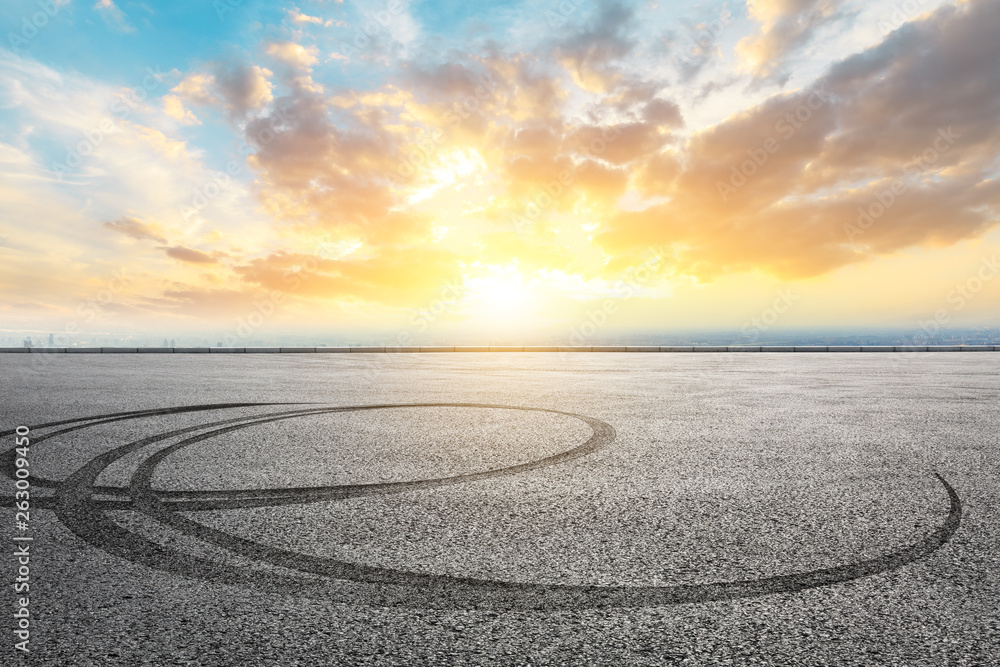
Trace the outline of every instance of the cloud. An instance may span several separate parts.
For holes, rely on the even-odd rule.
[[[208,64],[204,70],[190,73],[176,85],[164,99],[165,112],[170,116],[186,124],[195,124],[199,122],[184,104],[215,107],[223,110],[230,119],[241,119],[253,112],[261,109],[273,100],[271,78],[273,74],[270,70],[254,65],[247,65],[241,62],[216,62]]]
[[[553,46],[557,59],[562,63],[578,86],[590,92],[605,92],[612,88],[622,74],[613,63],[632,51],[635,45],[629,30],[633,26],[634,10],[626,4],[615,0],[601,0],[593,17],[585,24],[575,29],[571,35],[556,40]]]
[[[147,298],[146,301],[150,308],[184,317],[207,321],[243,316],[257,311],[263,297],[255,290],[247,290],[219,287],[210,288],[187,285],[177,285],[164,290],[161,296]]]
[[[162,248],[167,256],[185,263],[200,264],[217,264],[219,260],[219,254],[210,254],[194,249],[181,246],[170,246]]]
[[[577,153],[584,154],[589,151],[602,160],[621,166],[658,151],[667,140],[666,135],[660,133],[656,125],[638,122],[610,126],[584,125],[577,128],[567,136],[567,144],[574,147]]]
[[[655,125],[674,128],[683,126],[683,120],[680,109],[677,104],[668,100],[654,98],[650,100],[644,105],[642,113],[644,120]]]
[[[67,254],[84,253],[95,263],[94,246],[107,250],[106,238],[94,237],[93,230],[105,222],[132,217],[148,222],[152,218],[165,229],[190,228],[194,220],[184,218],[184,208],[196,207],[199,219],[226,230],[239,226],[244,239],[260,237],[259,220],[246,186],[234,175],[226,186],[205,201],[201,200],[207,184],[213,191],[220,174],[209,171],[201,161],[203,153],[176,134],[176,125],[162,113],[156,98],[167,90],[166,76],[148,75],[136,89],[104,84],[79,74],[64,74],[28,58],[22,58],[0,51],[5,66],[0,70],[0,95],[8,102],[5,113],[18,138],[19,151],[30,158],[14,178],[4,175],[3,184],[16,186],[9,191],[5,187],[2,198],[12,213],[30,200],[38,211],[38,221],[31,234],[49,244],[56,237]],[[133,251],[142,254],[147,249],[136,244]],[[155,234],[169,237],[157,228]]]
[[[308,71],[318,60],[318,49],[314,46],[306,46],[290,41],[278,41],[267,44],[265,52],[295,70],[300,71]]]
[[[135,218],[127,217],[122,217],[116,220],[103,223],[103,227],[137,240],[152,240],[162,243],[167,243],[165,238],[157,225],[150,223],[145,223]]]
[[[995,176],[1000,165],[1000,129],[994,121],[1000,111],[1000,46],[994,36],[1000,28],[1000,5],[983,1],[947,7],[890,35],[884,43],[837,63],[810,89],[776,96],[693,136],[675,159],[671,148],[648,162],[642,185],[671,200],[638,212],[617,214],[596,240],[611,253],[632,252],[654,243],[671,244],[676,250],[678,267],[706,279],[730,272],[761,270],[786,278],[813,277],[854,262],[916,246],[941,246],[980,236],[1000,223],[1000,183]]]
[[[669,47],[672,61],[681,75],[681,83],[689,84],[716,59],[721,59],[724,55],[720,42],[723,35],[731,24],[733,17],[727,5],[720,7],[711,5],[693,8],[699,14],[697,18],[682,17],[683,30],[667,30],[662,37],[663,44]]]
[[[332,121],[324,98],[307,89],[299,89],[282,98],[271,114],[252,120],[245,128],[248,144],[257,150],[248,160],[257,171],[264,204],[272,213],[320,228],[365,230],[386,217],[395,203],[389,178],[399,164],[396,138],[379,122],[384,114],[374,114],[369,117],[346,113],[353,128],[340,127]]]
[[[266,114],[249,120],[243,129],[249,145],[255,150],[248,160],[257,175],[257,189],[267,211],[303,232],[328,233],[339,239],[357,239],[374,247],[413,243],[430,238],[435,211],[419,212],[405,205],[463,185],[455,181],[473,172],[497,173],[510,198],[531,197],[536,189],[559,179],[567,171],[574,185],[555,207],[564,211],[585,198],[606,204],[621,196],[629,186],[629,173],[623,168],[658,150],[684,121],[676,103],[660,96],[663,84],[623,79],[611,95],[620,122],[565,121],[558,112],[567,95],[549,66],[527,55],[496,52],[487,57],[453,54],[446,64],[403,61],[389,81],[378,89],[326,96],[311,84],[311,74],[286,81],[288,91],[277,97]],[[604,11],[624,21],[613,5]],[[494,211],[484,210],[488,220]]]
[[[369,302],[400,306],[428,300],[436,296],[443,284],[461,280],[459,257],[449,252],[432,248],[425,248],[420,252],[386,248],[376,256],[361,258],[330,259],[308,253],[276,252],[233,269],[247,283],[270,290],[306,298],[331,299],[355,299]]]
[[[381,314],[429,302],[444,282],[474,281],[491,272],[518,274],[527,284],[565,287],[568,302],[613,284],[623,270],[643,262],[652,246],[665,258],[656,278],[683,285],[744,273],[720,284],[814,277],[913,248],[935,248],[984,237],[999,220],[1000,90],[997,2],[956,2],[894,32],[881,43],[819,71],[818,37],[846,25],[850,5],[829,0],[760,0],[752,6],[753,32],[738,48],[754,81],[748,92],[734,85],[748,78],[729,58],[742,20],[700,44],[701,23],[690,22],[693,67],[705,76],[687,80],[668,59],[684,34],[665,33],[661,17],[677,15],[675,6],[608,1],[575,4],[566,26],[545,25],[530,8],[496,28],[456,18],[443,33],[403,45],[395,28],[415,25],[409,16],[394,16],[369,40],[355,39],[366,27],[355,6],[340,8],[347,25],[331,25],[318,5],[272,13],[278,25],[257,27],[223,52],[256,55],[200,62],[185,74],[150,77],[148,89],[130,91],[3,53],[0,86],[12,132],[0,149],[1,190],[11,218],[41,220],[36,231],[7,239],[4,281],[31,271],[45,275],[18,298],[66,309],[84,282],[96,293],[120,265],[142,276],[128,294],[147,310],[212,316],[248,310],[267,289],[287,294],[297,316],[317,317],[320,306]],[[878,32],[837,35],[838,56]],[[807,79],[814,85],[771,95],[760,85]],[[204,114],[223,116],[226,127],[192,130]],[[706,21],[722,15],[717,5],[698,10]],[[107,19],[118,8],[108,1],[98,8]],[[68,161],[74,168],[57,174],[51,165]],[[337,259],[316,249],[321,242],[336,250]],[[319,63],[336,48],[338,62]],[[119,236],[92,233],[100,225]]]
[[[224,101],[227,112],[236,116],[245,116],[250,112],[261,108],[272,100],[272,85],[269,79],[273,75],[268,69],[257,66],[247,66],[241,63],[218,64],[214,69],[216,90]]]
[[[99,12],[104,21],[109,27],[118,32],[127,33],[135,32],[135,28],[130,25],[124,12],[111,0],[97,0],[93,7],[94,10]]]
[[[648,123],[670,129],[681,128],[684,124],[682,113],[679,106],[673,101],[659,96],[665,87],[662,82],[654,80],[649,81],[634,79],[621,81],[613,93],[602,99],[602,106],[611,106],[622,114],[630,114]]]
[[[534,53],[494,44],[479,52],[452,51],[444,61],[424,54],[400,62],[381,83],[338,90],[313,81],[317,50],[305,43],[267,42],[265,50],[289,69],[280,76],[250,62],[210,62],[189,73],[168,93],[166,111],[181,121],[196,107],[219,108],[252,151],[247,160],[258,201],[280,228],[280,240],[215,253],[192,248],[221,240],[176,241],[136,218],[122,217],[104,225],[119,234],[161,243],[156,259],[181,271],[191,271],[168,260],[206,267],[224,264],[207,291],[189,284],[164,299],[173,307],[188,300],[209,302],[228,288],[277,290],[305,300],[344,300],[403,307],[430,296],[442,282],[476,274],[485,263],[516,263],[525,272],[574,272],[598,280],[620,270],[651,246],[667,248],[671,275],[709,280],[731,273],[754,271],[791,279],[822,275],[844,266],[916,246],[941,246],[980,236],[997,223],[1000,83],[994,70],[1000,54],[991,36],[1000,26],[999,11],[984,1],[943,9],[894,33],[881,44],[831,66],[810,88],[777,94],[721,120],[686,131],[705,116],[673,100],[674,89],[654,71],[635,66],[636,45],[625,38],[638,28],[630,8],[606,1],[580,25],[544,40]],[[167,154],[183,147],[163,130],[133,128],[146,146]],[[776,26],[782,19],[771,16],[776,53],[788,55],[810,38]],[[854,227],[898,180],[905,184],[889,206],[856,234]],[[809,16],[829,13],[816,3],[791,2],[781,5],[804,16],[803,25],[821,25]],[[351,249],[335,260],[311,249],[320,239]],[[955,138],[930,161],[913,161],[939,143],[942,130]],[[527,231],[510,223],[534,206]],[[539,56],[558,52],[558,63]],[[227,228],[226,242],[239,237]]]
[[[360,240],[373,258],[316,274],[316,291],[379,300],[377,288],[344,271],[371,264],[384,254],[397,258],[390,274],[401,275],[403,251],[422,254],[442,213],[407,205],[408,193],[427,191],[419,197],[461,198],[438,164],[455,154],[474,154],[492,180],[476,187],[497,201],[482,207],[482,215],[463,237],[483,256],[507,256],[511,247],[537,262],[548,251],[552,270],[566,267],[551,235],[569,223],[559,216],[581,215],[595,228],[594,241],[609,256],[638,256],[650,244],[674,249],[677,272],[708,280],[732,272],[760,271],[786,278],[816,276],[850,264],[912,246],[948,244],[985,233],[996,221],[995,157],[1000,151],[995,123],[1000,85],[993,66],[1000,56],[989,34],[1000,22],[989,2],[944,9],[893,34],[882,44],[836,64],[812,88],[776,95],[681,140],[674,132],[685,126],[684,116],[662,81],[626,75],[617,62],[634,48],[622,38],[634,18],[628,8],[606,1],[589,21],[548,43],[594,84],[585,116],[572,118],[561,106],[568,98],[550,67],[528,55],[494,51],[484,58],[452,54],[447,63],[403,62],[390,82],[377,89],[327,97],[310,84],[309,74],[293,80],[267,111],[244,126],[264,208],[300,232],[331,234],[331,238]],[[773,63],[810,40],[810,30],[841,15],[834,4],[801,1],[762,4],[757,10]],[[516,245],[495,227],[553,188],[561,183],[524,240]],[[860,213],[897,179],[904,179],[906,192],[873,224],[852,235]],[[962,138],[913,175],[911,159],[933,145],[940,129],[951,126]],[[273,256],[265,263],[241,265],[243,279],[274,288],[274,267],[284,259]],[[308,49],[283,45],[280,49],[295,67],[309,67]],[[643,202],[634,210],[619,210],[618,201],[628,192]],[[961,83],[970,79],[997,83],[972,87]],[[925,95],[928,84],[942,94]],[[776,77],[777,69],[757,72]]]
[[[322,25],[324,22],[322,18],[308,15],[297,10],[288,10],[288,17],[292,22],[300,24],[310,23],[318,25]]]
[[[850,15],[845,9],[843,0],[748,0],[749,15],[761,23],[761,33],[743,38],[737,45],[737,50],[756,81],[769,80],[784,84],[788,77],[787,57],[810,42],[818,29],[844,19]]]

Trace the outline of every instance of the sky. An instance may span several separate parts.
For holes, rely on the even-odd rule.
[[[228,0],[7,0],[0,16],[0,331],[57,331],[71,339],[93,332],[227,331],[233,340],[279,332],[381,332],[387,343],[431,337],[522,341],[594,333],[732,327],[754,338],[776,327],[1000,326],[1000,122],[1000,4],[994,0],[766,0],[686,3],[603,1],[502,2],[301,0],[293,3]]]

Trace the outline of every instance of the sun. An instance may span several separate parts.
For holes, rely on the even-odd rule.
[[[507,279],[500,279],[490,278],[480,289],[480,298],[492,311],[506,313],[513,313],[523,309],[530,301],[530,293],[523,283]]]
[[[524,279],[516,263],[505,266],[487,266],[487,271],[477,276],[470,276],[465,279],[468,310],[470,315],[482,321],[501,322],[523,321],[535,312],[539,305],[537,291]]]

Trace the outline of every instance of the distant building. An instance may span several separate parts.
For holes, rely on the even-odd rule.
[[[50,333],[48,336],[48,346],[50,347],[54,347],[54,334]]]
[[[32,347],[32,342],[30,337],[24,339],[23,343],[23,347],[30,348]]]

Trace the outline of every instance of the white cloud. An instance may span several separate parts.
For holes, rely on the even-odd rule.
[[[178,124],[165,113],[156,97],[162,84],[153,77],[147,79],[153,88],[123,89],[83,77],[59,72],[40,63],[0,50],[0,98],[8,100],[7,111],[14,128],[32,126],[32,134],[21,133],[18,145],[0,143],[0,201],[4,201],[5,219],[19,229],[31,229],[23,237],[38,261],[34,272],[72,276],[81,271],[92,274],[91,266],[117,262],[116,238],[101,227],[104,222],[127,216],[155,225],[171,243],[198,244],[201,236],[217,229],[225,239],[239,239],[240,244],[266,245],[274,239],[272,225],[257,211],[250,183],[250,173],[241,156],[232,156],[230,173],[207,167],[202,151],[192,150],[178,133]],[[147,272],[170,264],[161,253],[151,249],[149,258],[138,252],[127,260]],[[10,232],[12,245],[23,235]],[[53,152],[51,144],[62,145]]]
[[[119,32],[128,33],[135,32],[135,28],[129,24],[125,13],[111,0],[98,0],[93,7],[94,10],[99,12],[103,19],[110,28]]]

